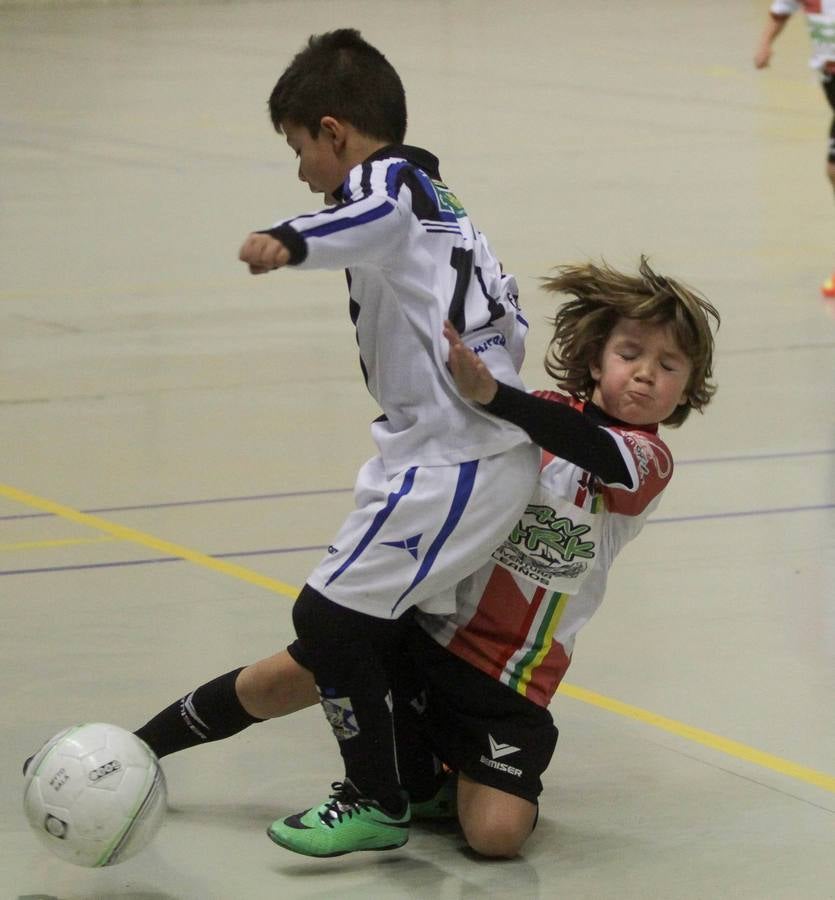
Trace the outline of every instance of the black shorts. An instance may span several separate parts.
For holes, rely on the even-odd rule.
[[[421,753],[430,752],[453,770],[462,772],[475,781],[535,803],[542,791],[541,776],[551,761],[559,733],[549,712],[448,651],[425,633],[414,621],[408,626],[403,644],[393,650],[386,662],[395,696],[404,699],[399,708],[413,710],[414,722],[401,720],[398,724],[399,738],[422,745],[418,754],[399,747],[404,784],[425,780]],[[296,662],[310,670],[301,644],[297,640],[286,648]]]
[[[414,667],[423,681],[427,701],[423,727],[427,741],[439,758],[455,771],[463,772],[472,780],[536,803],[542,789],[541,776],[549,765],[557,742],[558,731],[548,710],[534,703],[445,649],[416,625],[409,632],[409,647]]]

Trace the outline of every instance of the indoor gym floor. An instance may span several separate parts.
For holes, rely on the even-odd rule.
[[[323,898],[835,898],[835,431],[835,319],[818,296],[819,283],[835,263],[835,206],[823,171],[829,112],[808,65],[808,38],[799,15],[780,38],[771,69],[757,73],[750,61],[766,16],[767,0],[508,2],[497,0],[85,4],[0,2],[0,200],[0,563],[2,708],[1,897],[184,900]],[[354,473],[373,450],[367,427],[378,411],[362,385],[341,273],[283,272],[253,280],[235,257],[245,234],[317,203],[296,179],[293,156],[270,128],[265,101],[283,66],[311,33],[352,25],[387,53],[404,78],[410,106],[409,140],[440,155],[443,174],[519,282],[532,329],[524,375],[529,386],[549,386],[541,365],[552,307],[536,280],[556,264],[594,257],[631,268],[645,251],[657,268],[699,287],[722,311],[716,370],[720,391],[706,414],[665,435],[678,460],[677,474],[660,509],[613,569],[607,602],[579,639],[569,680],[552,705],[562,736],[544,788],[541,821],[519,861],[478,862],[454,829],[416,828],[403,850],[320,861],[290,855],[264,837],[268,821],[318,800],[340,772],[336,746],[317,709],[166,760],[171,810],[155,843],[138,857],[112,869],[84,871],[49,855],[35,842],[22,815],[20,764],[42,740],[74,721],[111,721],[130,728],[207,678],[282,648],[291,636],[290,602],[350,507]]]

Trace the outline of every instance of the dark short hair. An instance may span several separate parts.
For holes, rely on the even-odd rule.
[[[382,53],[365,41],[356,29],[344,28],[310,37],[307,44],[295,57],[280,77],[269,98],[269,111],[274,128],[281,133],[281,123],[287,121],[306,127],[314,138],[318,135],[322,117],[329,116],[346,121],[367,136],[390,143],[402,143],[405,136],[407,119],[405,93],[398,74]]]

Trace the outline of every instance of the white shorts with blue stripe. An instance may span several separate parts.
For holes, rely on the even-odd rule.
[[[348,516],[325,556],[306,582],[334,603],[375,617],[396,619],[413,605],[428,613],[448,614],[455,610],[455,585],[483,565],[511,531],[522,514],[537,482],[541,450],[526,442],[500,454],[455,465],[414,467],[387,478],[380,457],[373,458],[360,469],[355,487],[356,509]]]

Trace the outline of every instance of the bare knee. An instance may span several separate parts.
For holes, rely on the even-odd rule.
[[[489,858],[512,859],[519,855],[523,845],[530,833],[530,827],[513,822],[480,821],[462,824],[465,837],[470,848],[479,855]]]
[[[826,172],[829,180],[834,190],[835,190],[835,162],[828,162],[827,165]]]
[[[490,858],[515,858],[532,831],[537,817],[537,804],[500,790],[476,782],[459,772],[458,785],[458,797],[459,819],[465,837],[471,849],[482,856]]]

